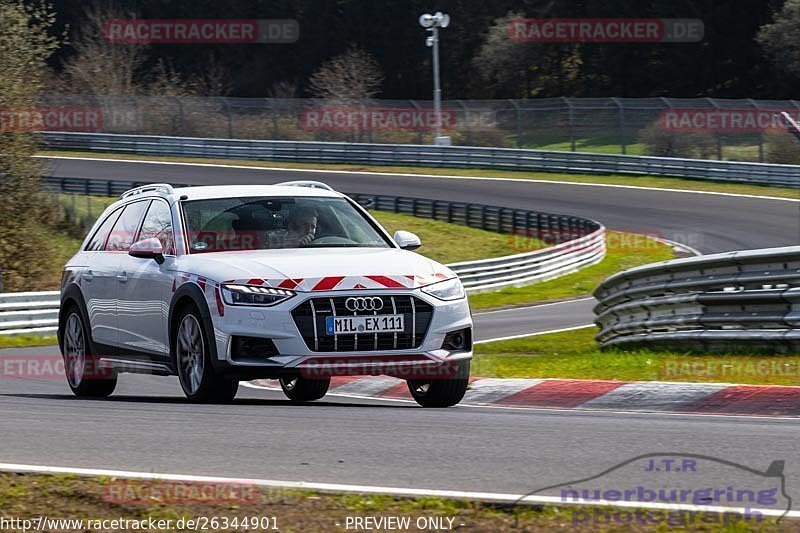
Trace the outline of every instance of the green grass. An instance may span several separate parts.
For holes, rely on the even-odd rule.
[[[57,339],[55,335],[18,335],[12,336],[0,335],[0,348],[34,347],[35,346],[47,346],[57,344]]]
[[[800,198],[800,192],[795,189],[743,184],[721,183],[681,178],[645,176],[603,175],[588,175],[519,171],[502,171],[486,169],[468,169],[378,166],[351,164],[334,164],[298,163],[179,157],[156,157],[126,154],[60,151],[58,152],[42,152],[43,155],[121,159],[145,159],[157,161],[189,162],[225,165],[236,165],[258,167],[270,167],[324,170],[336,170],[370,172],[467,176],[478,176],[490,178],[505,178],[535,180],[552,180],[575,183],[625,185],[632,185],[649,188],[683,189],[692,191],[713,192],[767,196],[796,199]]]
[[[602,137],[604,138],[583,138],[575,140],[575,151],[580,152],[611,154],[622,154],[622,148],[618,140]],[[523,148],[551,151],[572,151],[572,144],[569,140],[565,141],[549,142],[537,142],[533,139],[523,140]],[[645,155],[646,147],[643,143],[632,141],[625,147],[627,155]]]
[[[444,263],[451,263],[509,255],[514,253],[508,235],[494,232],[481,230],[434,220],[382,211],[373,211],[373,216],[392,234],[398,230],[411,231],[419,236],[423,245],[417,252],[431,259]]]
[[[751,356],[738,354],[693,355],[688,353],[643,350],[637,351],[624,351],[620,350],[600,351],[594,339],[596,328],[587,328],[572,331],[534,336],[526,338],[476,345],[472,369],[472,376],[503,378],[545,378],[644,381],[706,382],[796,386],[800,384],[800,354],[793,356],[764,354]]]
[[[92,195],[68,194],[57,194],[59,202],[66,207],[80,220],[89,220],[93,221],[97,219],[107,207],[119,199],[119,197],[97,196]]]
[[[671,248],[651,238],[641,235],[608,232],[607,239],[608,251],[604,260],[596,265],[584,268],[574,273],[551,280],[521,287],[512,287],[490,292],[470,295],[470,304],[473,310],[521,305],[588,295],[604,279],[613,274],[633,267],[674,258],[674,254]]]

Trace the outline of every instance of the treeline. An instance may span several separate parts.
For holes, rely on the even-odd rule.
[[[431,82],[430,51],[425,45],[425,32],[416,21],[421,13],[441,10],[452,15],[452,25],[442,32],[442,83],[446,98],[517,98],[559,96],[647,96],[743,98],[795,98],[800,61],[795,58],[800,22],[800,0],[786,0],[785,17],[781,19],[784,0],[540,0],[478,2],[473,0],[443,0],[436,2],[416,0],[121,0],[98,4],[109,13],[128,18],[161,19],[297,19],[301,37],[295,44],[152,44],[137,51],[130,78],[137,87],[120,84],[114,91],[157,91],[162,80],[179,79],[194,92],[249,97],[312,95],[312,76],[325,62],[352,49],[363,50],[374,58],[382,74],[378,98],[429,98]],[[705,24],[705,38],[699,43],[651,44],[545,44],[509,42],[505,24],[510,16],[549,18],[700,18]],[[87,15],[87,0],[54,0],[58,28],[69,27],[70,40],[75,44],[93,21]],[[58,76],[62,74],[79,51],[68,43],[50,60]],[[58,90],[78,91],[73,79]],[[765,29],[777,16],[779,25]]]

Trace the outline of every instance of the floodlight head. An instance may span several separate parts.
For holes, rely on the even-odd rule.
[[[426,39],[426,46],[431,47],[434,45],[434,37],[432,36],[428,36]]]
[[[419,17],[419,23],[422,27],[427,28],[431,28],[434,24],[435,23],[434,16],[430,14],[424,14]]]
[[[450,16],[446,14],[440,13],[442,12],[438,12],[433,16],[436,20],[437,25],[442,28],[448,27],[450,20]]]

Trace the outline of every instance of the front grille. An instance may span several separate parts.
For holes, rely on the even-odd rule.
[[[315,298],[305,301],[292,311],[293,318],[308,348],[316,352],[346,352],[404,350],[417,348],[421,345],[426,333],[432,317],[433,307],[419,298],[405,295],[381,296],[372,294],[368,297],[379,297],[383,302],[383,309],[379,311],[353,312],[346,309],[345,302],[350,296]],[[389,314],[404,314],[405,331],[401,333],[379,333],[326,335],[326,316],[377,316]]]

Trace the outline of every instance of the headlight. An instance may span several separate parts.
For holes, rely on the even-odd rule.
[[[458,278],[452,278],[452,279],[432,284],[421,288],[421,291],[442,300],[457,300],[465,297],[465,292],[463,286]]]
[[[235,285],[231,284],[222,286],[222,295],[225,302],[230,305],[271,306],[277,304],[295,296],[295,292],[289,290],[247,285]]]

